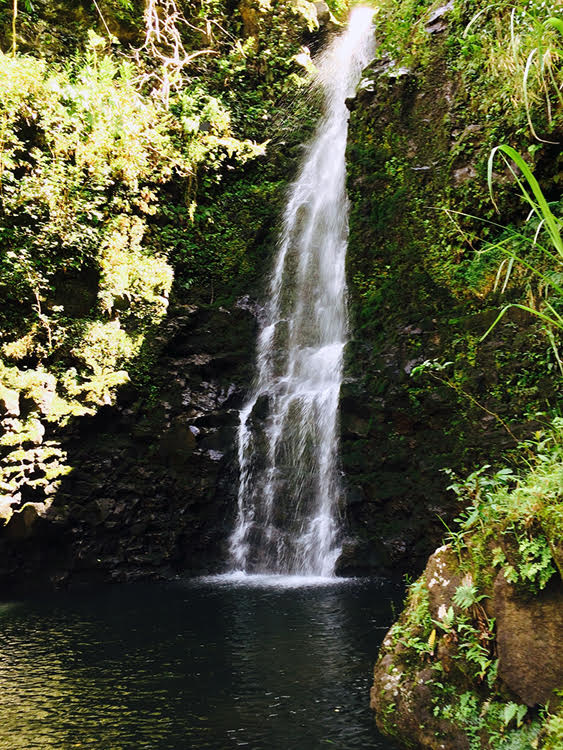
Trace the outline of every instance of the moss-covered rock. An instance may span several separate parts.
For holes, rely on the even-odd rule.
[[[494,278],[507,266],[495,242],[506,238],[501,222],[522,228],[527,212],[506,174],[500,182],[498,201],[503,219],[496,218],[487,188],[487,162],[492,147],[504,140],[526,152],[531,134],[522,125],[524,103],[498,111],[496,97],[506,93],[490,84],[491,69],[483,61],[507,30],[499,24],[507,9],[490,12],[486,3],[383,3],[377,15],[378,57],[365,72],[356,96],[351,102],[349,149],[350,238],[347,265],[351,300],[352,340],[348,346],[342,405],[342,463],[348,482],[348,517],[357,552],[349,544],[342,571],[367,571],[372,564],[394,570],[420,570],[429,552],[438,545],[443,528],[438,515],[448,524],[456,511],[455,498],[447,492],[449,480],[443,469],[467,472],[512,450],[518,455],[518,441],[540,427],[535,413],[548,411],[557,400],[560,386],[555,354],[533,317],[514,307],[485,341],[480,341],[505,302],[523,300],[531,283],[526,270],[515,266],[504,299]],[[550,159],[550,145],[529,151],[547,193],[557,196],[559,154]],[[478,13],[479,39],[466,47],[464,30]],[[521,43],[528,45],[531,20],[523,15]],[[552,117],[553,140],[557,140],[560,118]],[[542,106],[536,107],[532,115],[543,124]],[[367,547],[376,552],[368,563]],[[487,105],[494,109],[494,116],[486,115]]]
[[[536,521],[549,516],[551,508],[559,508],[562,500],[561,422],[556,420],[553,431],[542,445],[534,468],[516,480],[510,471],[499,473],[494,481],[481,474],[479,484],[474,477],[466,480],[464,492],[473,494],[473,501],[451,533],[451,543],[438,549],[431,557],[422,576],[411,587],[404,611],[386,636],[374,674],[372,701],[380,728],[408,747],[437,748],[526,748],[557,747],[557,713],[563,681],[560,643],[563,633],[562,610],[563,582],[553,563],[549,537],[559,535],[559,528],[544,534]]]

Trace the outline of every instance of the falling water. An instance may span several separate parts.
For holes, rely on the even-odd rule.
[[[345,153],[349,114],[344,101],[353,94],[363,69],[371,57],[373,41],[372,10],[360,7],[352,12],[347,30],[336,38],[316,62],[325,97],[325,113],[308,148],[298,176],[290,189],[267,304],[257,346],[257,375],[252,395],[241,411],[238,438],[240,477],[237,522],[229,542],[232,569],[248,572],[324,576],[332,576],[339,551],[339,511],[341,492],[338,469],[338,406],[347,329],[345,266],[348,229],[345,181]]]

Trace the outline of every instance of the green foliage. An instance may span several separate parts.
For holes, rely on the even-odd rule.
[[[434,676],[426,682],[431,693],[434,717],[458,727],[467,736],[471,750],[484,748],[524,750],[531,748],[560,748],[562,737],[560,715],[536,711],[507,698],[504,686],[497,678],[498,663],[495,636],[495,621],[482,604],[483,590],[492,592],[492,579],[498,569],[526,597],[537,596],[557,572],[554,556],[560,557],[563,550],[563,515],[561,511],[563,486],[563,421],[556,418],[550,430],[537,435],[522,448],[530,454],[527,471],[520,474],[509,468],[492,474],[489,466],[483,466],[463,481],[453,477],[451,488],[467,506],[456,521],[463,539],[459,547],[459,569],[463,576],[453,595],[451,605],[440,604],[436,619],[430,619],[427,574],[422,576],[409,590],[404,611],[390,633],[392,640],[384,646],[394,648],[393,675],[401,674],[399,690],[408,691],[411,681],[430,665]]]
[[[560,710],[548,716],[545,727],[545,733],[542,746],[544,750],[563,750],[563,709]]]
[[[460,584],[457,588],[452,598],[453,603],[462,609],[467,610],[480,601],[484,597],[478,595],[478,589],[472,581]]]
[[[435,716],[454,723],[463,728],[467,735],[470,750],[481,750],[485,746],[495,750],[528,750],[536,747],[541,724],[536,720],[524,725],[523,720],[528,710],[526,706],[512,702],[505,703],[498,700],[491,700],[483,704],[481,697],[477,692],[469,690],[458,695],[441,688],[434,698],[435,705],[434,712]]]
[[[460,72],[466,85],[479,88],[482,95],[471,100],[470,106],[485,118],[511,118],[527,124],[532,135],[536,136],[534,121],[543,129],[552,130],[562,117],[555,109],[561,102],[561,70],[559,64],[563,47],[560,33],[561,19],[549,16],[545,3],[535,0],[514,4],[505,0],[491,4],[484,0],[465,0],[457,4],[449,20],[453,28],[448,42],[452,67]],[[430,0],[386,0],[379,4],[377,17],[381,49],[400,65],[413,65],[426,57],[431,39],[425,28],[434,6]]]
[[[388,69],[380,62],[366,73],[365,87],[352,114],[351,179],[351,261],[352,291],[365,343],[376,351],[371,361],[384,378],[388,352],[398,350],[415,378],[407,386],[410,411],[419,428],[441,408],[451,415],[456,428],[447,436],[449,466],[465,461],[467,481],[448,471],[461,511],[448,534],[463,577],[452,600],[430,615],[422,605],[426,592],[419,590],[394,627],[393,669],[404,672],[403,708],[430,665],[437,678],[426,682],[433,696],[435,717],[462,729],[472,750],[487,748],[538,748],[543,717],[508,698],[499,680],[493,619],[483,600],[500,569],[523,597],[535,597],[559,574],[562,548],[563,428],[558,419],[531,444],[518,444],[525,420],[521,415],[515,428],[513,413],[545,420],[546,405],[537,408],[542,389],[556,386],[557,355],[518,305],[541,311],[555,322],[561,314],[556,287],[561,286],[558,244],[560,240],[559,155],[546,141],[557,141],[562,121],[559,29],[547,20],[552,11],[540,2],[519,3],[460,0],[443,19],[443,32],[431,35],[425,27],[437,3],[412,0],[380,2],[377,20],[379,58],[387,57]],[[518,447],[506,467],[494,473],[494,418]],[[487,341],[479,340],[496,316],[501,293],[511,307]],[[487,189],[487,174],[495,183],[495,201],[503,218],[497,223]],[[418,341],[408,334],[414,319],[423,332]],[[496,151],[489,167],[490,150],[499,142],[508,146]],[[461,461],[456,453],[458,438],[466,451]],[[525,154],[522,167],[512,154]],[[460,397],[446,402],[448,391]],[[556,396],[548,406],[551,420]],[[529,146],[534,134],[543,140]],[[474,414],[470,424],[461,415]]]
[[[428,641],[433,625],[429,607],[429,593],[422,577],[410,585],[405,605],[405,611],[403,616],[393,627],[390,633],[393,643],[400,643],[412,652],[415,659],[421,654],[431,654],[434,646]]]
[[[488,675],[489,669],[493,667],[492,648],[494,637],[493,631],[494,621],[487,621],[487,628],[477,626],[469,617],[461,616],[456,621],[456,631],[458,638],[458,652],[456,656],[459,662],[463,660],[465,669],[469,671],[470,677],[481,683]],[[496,669],[493,673],[493,682],[496,675]]]
[[[518,561],[516,565],[510,564],[501,547],[494,547],[493,552],[492,567],[501,567],[507,581],[514,584],[521,582],[535,593],[545,588],[547,584],[556,570],[549,544],[545,536],[540,534],[531,538],[525,535],[516,535],[518,547]]]
[[[493,161],[496,153],[500,152],[516,181],[525,200],[539,221],[538,228],[533,238],[529,238],[521,233],[511,233],[518,239],[540,250],[543,255],[539,262],[534,262],[512,249],[512,245],[503,240],[495,246],[500,246],[510,259],[503,288],[506,288],[514,260],[521,264],[539,280],[542,294],[536,307],[514,303],[505,306],[484,335],[483,339],[491,332],[507,311],[514,307],[519,308],[536,316],[547,325],[550,339],[563,375],[563,365],[559,357],[553,330],[563,331],[563,265],[563,242],[561,235],[562,220],[552,212],[552,208],[546,199],[540,186],[530,169],[520,154],[509,146],[501,145],[492,150],[488,164],[488,178],[489,188],[493,202]],[[525,184],[514,170],[510,162],[504,155],[517,165],[525,179]],[[547,247],[542,238],[545,233],[547,241]]]
[[[62,476],[68,469],[64,452],[54,438],[47,458],[40,456],[45,422],[60,427],[76,416],[95,413],[100,406],[113,403],[119,387],[130,379],[148,384],[158,342],[156,331],[168,308],[173,282],[181,295],[197,284],[195,299],[215,295],[215,284],[235,293],[234,277],[255,278],[272,243],[261,224],[273,225],[289,169],[282,147],[293,148],[310,128],[316,97],[304,105],[301,96],[311,77],[297,61],[305,32],[313,23],[313,4],[265,3],[255,10],[255,28],[243,29],[242,16],[219,0],[184,5],[185,19],[175,3],[160,0],[146,4],[146,40],[139,50],[127,50],[125,39],[140,40],[143,4],[126,0],[100,0],[64,14],[70,53],[62,63],[57,62],[55,37],[30,42],[30,29],[38,23],[57,23],[58,9],[40,5],[21,13],[17,33],[20,48],[34,49],[35,55],[0,54],[0,241],[8,250],[0,256],[0,391],[34,406],[29,414],[3,420],[5,432],[0,449],[0,473],[9,513],[20,501],[20,490],[33,470],[39,479],[37,501],[53,496],[58,487],[52,476],[56,458]],[[274,135],[274,158],[256,168],[251,162],[265,154],[265,142]],[[30,471],[19,471],[22,450],[25,464]],[[0,20],[11,20],[11,5]],[[112,30],[123,40],[120,50]],[[161,35],[150,25],[157,20]]]
[[[537,436],[534,447],[536,451],[534,460],[528,472],[518,478],[510,469],[507,473],[488,476],[484,473],[486,466],[469,476],[467,483],[457,482],[451,486],[459,497],[465,499],[467,506],[458,519],[459,526],[464,535],[464,545],[469,550],[472,570],[481,570],[490,565],[502,569],[507,580],[532,593],[536,593],[544,588],[556,571],[553,549],[559,546],[563,537],[563,519],[560,512],[563,483],[563,425],[560,419],[555,419],[551,431]],[[500,547],[497,540],[502,540]]]

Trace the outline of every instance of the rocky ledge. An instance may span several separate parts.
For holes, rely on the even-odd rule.
[[[116,404],[101,407],[95,415],[78,417],[55,435],[41,435],[41,442],[55,437],[64,451],[69,469],[49,503],[33,493],[33,477],[26,477],[27,493],[0,532],[0,584],[5,591],[112,580],[130,580],[144,576],[171,577],[184,570],[192,573],[215,572],[225,558],[224,547],[236,505],[237,472],[235,451],[238,411],[251,378],[256,321],[252,305],[243,299],[228,309],[211,306],[176,306],[145,354],[150,363],[143,383],[127,383],[120,388]],[[22,466],[22,471],[35,470],[34,462]]]

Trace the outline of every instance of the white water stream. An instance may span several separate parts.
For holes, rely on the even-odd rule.
[[[345,261],[348,231],[348,205],[345,186],[345,154],[349,114],[344,101],[355,92],[362,70],[373,55],[373,10],[358,7],[352,13],[347,28],[316,61],[319,81],[325,93],[325,112],[307,149],[299,174],[289,191],[266,310],[257,345],[257,375],[251,396],[241,411],[238,438],[240,477],[237,521],[230,539],[231,568],[238,571],[313,576],[331,576],[340,551],[339,522],[341,495],[338,466],[338,406],[342,375],[343,352],[347,336]]]

